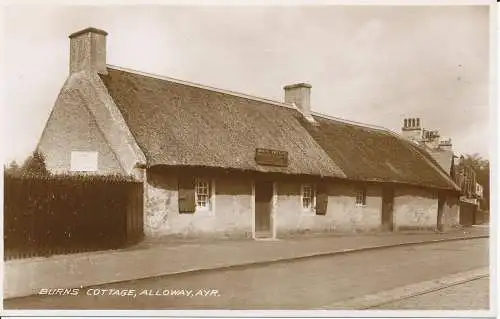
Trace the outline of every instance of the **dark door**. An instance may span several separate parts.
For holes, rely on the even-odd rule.
[[[386,231],[392,231],[393,229],[393,217],[394,195],[394,189],[391,187],[384,187],[383,189],[382,200],[382,229]]]
[[[445,202],[445,199],[443,195],[439,193],[438,198],[438,202],[437,221],[437,229],[440,231],[444,230],[443,229],[443,225],[442,221],[443,217],[443,210]]]
[[[272,208],[273,188],[273,181],[257,181],[255,185],[255,227],[256,237],[272,237],[271,212]]]

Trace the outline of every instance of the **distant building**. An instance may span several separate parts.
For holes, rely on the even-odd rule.
[[[476,182],[476,196],[479,198],[483,198],[483,186],[480,184]]]
[[[453,152],[451,138],[445,139],[440,139],[440,134],[438,130],[431,130],[422,128],[420,118],[409,118],[404,120],[402,131],[404,137],[418,145],[429,153],[439,165],[445,171],[456,181],[457,185],[461,187],[462,196],[467,199],[471,199],[482,198],[482,187],[477,183],[476,172],[472,166],[465,164],[463,157],[459,157]],[[459,161],[454,160],[459,158]]]
[[[407,118],[403,120],[402,134],[405,138],[414,143],[424,150],[428,152],[439,165],[456,183],[460,187],[461,193],[460,202],[461,218],[467,224],[474,222],[474,219],[464,215],[469,215],[474,216],[476,210],[480,209],[480,204],[483,197],[483,188],[477,181],[476,171],[472,166],[465,163],[463,155],[459,157],[453,152],[451,139],[440,139],[440,134],[438,130],[431,130],[423,128],[420,118]],[[458,163],[455,159],[459,158]]]
[[[452,143],[451,139],[440,139],[439,131],[435,130],[430,130],[422,128],[420,118],[408,118],[403,120],[402,135],[407,139],[418,145],[432,155],[441,168],[446,171],[449,176],[454,176],[454,159],[455,157],[452,148]]]

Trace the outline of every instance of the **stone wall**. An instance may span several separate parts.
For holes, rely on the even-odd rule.
[[[77,151],[98,152],[97,173],[103,174],[118,173],[124,173],[119,161],[99,129],[93,116],[86,106],[84,100],[74,91],[68,90],[64,90],[58,98],[50,116],[38,145],[39,150],[45,155],[47,169],[54,173],[65,173],[70,171],[71,161],[71,151]]]
[[[324,216],[316,216],[316,213],[312,210],[305,210],[302,208],[301,197],[301,184],[298,182],[278,182],[276,185],[277,189],[276,190],[277,196],[275,216],[274,220],[276,224],[277,237],[293,232],[306,231],[312,231],[317,230],[318,227],[317,218],[324,220],[325,228],[328,228],[328,220],[325,220]]]
[[[70,75],[63,86],[38,144],[39,150],[43,152],[47,159],[46,163],[49,170],[55,173],[64,173],[70,171],[71,157],[71,151],[81,151],[98,152],[98,168],[95,173],[101,174],[120,173],[128,175],[132,174],[137,164],[146,164],[146,158],[132,136],[119,110],[109,95],[102,81],[94,71],[81,71]]]
[[[147,175],[145,215],[145,235],[154,237],[170,235],[179,236],[204,236],[231,237],[251,237],[252,231],[252,185],[250,180],[243,180],[230,176],[217,178],[214,183],[215,191],[212,210],[198,211],[191,214],[179,214],[178,203],[178,180],[176,174],[170,174],[163,172],[155,172],[150,170]]]
[[[437,191],[414,187],[408,186],[400,186],[395,188],[394,211],[393,215],[394,227],[395,230],[417,229],[424,229],[428,230],[437,228],[437,222],[438,202]]]
[[[215,194],[213,199],[214,211],[198,211],[192,214],[180,214],[178,210],[177,175],[163,172],[148,171],[146,190],[145,228],[146,236],[154,237],[171,235],[178,236],[252,237],[253,213],[252,179],[237,177],[229,175],[215,178]],[[328,190],[329,196],[329,201],[326,215],[316,215],[315,210],[303,210],[301,200],[301,182],[279,181],[275,184],[277,197],[273,219],[277,237],[285,236],[292,233],[341,231],[345,232],[378,230],[381,225],[381,189],[377,186],[368,186],[366,205],[361,207],[355,205],[356,186],[349,183],[339,183],[331,184]]]
[[[356,206],[356,184],[343,182],[329,184],[328,189],[328,206],[326,215],[318,215],[313,211],[307,211],[302,209],[301,200],[301,183],[278,183],[277,222],[277,232],[282,234],[311,231],[312,232],[322,232],[339,231],[344,232],[376,230],[380,228],[381,222],[381,189],[377,186],[368,186],[367,191],[366,206]]]
[[[357,185],[350,183],[338,183],[330,186],[330,193],[327,214],[332,214],[335,224],[335,230],[344,231],[368,231],[381,229],[381,211],[382,207],[381,192],[381,188],[377,185],[366,185],[366,205],[362,206],[356,206],[356,195]]]
[[[149,170],[147,180],[146,191],[145,228],[146,235],[155,237],[167,235],[184,236],[245,237],[252,237],[253,211],[252,179],[228,175],[214,179],[215,194],[213,200],[213,210],[196,212],[192,214],[180,214],[178,210],[177,177],[173,174],[154,172]],[[301,200],[301,183],[297,181],[279,180],[276,184],[276,201],[273,219],[277,237],[283,237],[293,233],[312,232],[364,232],[380,230],[382,225],[382,187],[376,184],[366,185],[366,206],[356,206],[356,192],[359,185],[342,181],[328,184],[329,201],[326,215],[316,215],[315,210],[303,210]],[[395,186],[393,219],[395,231],[410,229],[428,230],[437,228],[437,218],[438,200],[433,191],[407,186]],[[453,201],[453,197],[449,197],[443,209],[443,226],[450,227],[458,222],[458,202]]]
[[[443,209],[443,213],[442,220],[443,230],[448,230],[448,229],[456,227],[460,225],[459,204],[459,198],[458,194],[454,195],[450,194],[446,196],[446,200]]]

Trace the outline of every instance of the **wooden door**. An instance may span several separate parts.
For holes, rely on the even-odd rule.
[[[388,186],[383,188],[382,201],[382,229],[386,231],[393,231],[393,220],[394,198],[394,191],[393,187]]]
[[[272,230],[271,215],[272,209],[273,187],[273,181],[257,181],[255,185],[255,227],[256,237],[272,237]]]
[[[437,229],[440,231],[444,230],[443,229],[443,211],[445,202],[445,198],[444,195],[440,194],[438,196],[438,202],[437,221]]]

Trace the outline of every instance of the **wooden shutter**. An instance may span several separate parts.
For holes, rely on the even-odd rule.
[[[319,215],[326,215],[328,203],[328,195],[326,189],[327,189],[325,184],[320,184],[317,186],[316,195],[316,214]]]
[[[189,176],[182,175],[179,176],[178,191],[178,199],[179,213],[194,213],[196,208],[195,189],[195,180],[193,176]]]

